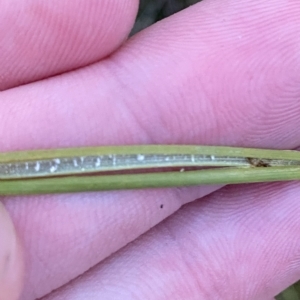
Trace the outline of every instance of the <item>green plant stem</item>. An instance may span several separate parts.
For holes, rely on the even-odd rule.
[[[0,162],[6,162],[18,160],[28,160],[76,156],[77,156],[112,154],[137,154],[141,153],[146,154],[192,154],[209,155],[235,157],[245,157],[292,160],[300,160],[300,152],[291,150],[275,150],[265,149],[245,148],[233,147],[211,146],[201,146],[179,145],[135,145],[131,146],[112,146],[90,147],[74,148],[56,149],[42,150],[20,151],[0,153]]]
[[[0,195],[6,195],[42,194],[92,191],[129,189],[156,188],[180,186],[188,186],[214,184],[232,184],[296,180],[300,179],[300,167],[274,167],[270,168],[228,168],[208,169],[196,171],[151,173],[141,174],[111,175],[95,176],[75,176],[50,178],[19,180],[0,180]]]
[[[112,146],[90,147],[55,149],[42,150],[20,151],[0,153],[0,162],[7,162],[21,160],[34,160],[51,158],[79,156],[112,154],[120,154],[124,155],[129,154],[184,154],[189,154],[212,155],[217,156],[238,157],[261,158],[271,159],[294,160],[300,161],[300,152],[291,150],[277,150],[248,148],[234,147],[212,146],[204,146],[182,145],[134,145],[130,146]]]

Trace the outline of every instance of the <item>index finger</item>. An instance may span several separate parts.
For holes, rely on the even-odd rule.
[[[66,0],[58,0],[18,1],[5,0],[0,2],[0,35],[1,39],[0,58],[0,91],[13,87],[82,67],[97,61],[110,54],[125,40],[133,25],[138,5],[138,0],[126,0],[122,1],[114,0],[91,1],[79,0],[70,1]]]
[[[0,106],[3,117],[0,121],[0,137],[7,142],[1,145],[2,150],[110,144],[175,143],[223,144],[264,147],[295,147],[299,141],[299,131],[295,130],[299,125],[299,58],[296,51],[300,39],[291,29],[299,28],[299,6],[296,2],[274,1],[270,4],[265,2],[229,1],[220,8],[220,3],[207,1],[165,20],[137,35],[109,59],[69,74],[9,91],[4,93]],[[28,295],[43,295],[72,279],[129,242],[178,209],[181,205],[204,194],[203,188],[194,189],[103,193],[26,198],[8,199],[6,203],[24,237],[30,269],[26,291]],[[257,33],[257,18],[264,30]],[[223,18],[211,18],[221,10]],[[45,265],[49,273],[44,273]],[[271,37],[265,42],[265,36]],[[160,208],[162,199],[164,206]]]

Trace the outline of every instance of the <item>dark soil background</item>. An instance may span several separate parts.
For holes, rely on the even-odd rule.
[[[189,6],[201,1],[202,0],[140,0],[140,6],[138,16],[134,27],[132,31],[132,35],[149,26],[154,23],[179,11]]]

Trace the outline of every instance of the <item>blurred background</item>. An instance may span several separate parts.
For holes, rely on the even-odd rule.
[[[132,35],[149,26],[154,23],[179,11],[189,6],[201,1],[202,0],[140,0],[140,6],[138,16],[134,27],[132,31]]]
[[[140,5],[138,15],[133,29],[130,35],[132,35],[142,30],[156,22],[173,14],[189,6],[201,1],[202,0],[140,0]],[[275,299],[280,300],[300,300],[300,281],[299,281],[293,285],[283,292],[281,294],[277,295]]]

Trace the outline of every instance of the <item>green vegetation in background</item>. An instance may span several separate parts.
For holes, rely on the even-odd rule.
[[[291,286],[275,297],[276,300],[299,300],[300,298],[300,281],[298,281],[298,282]]]

